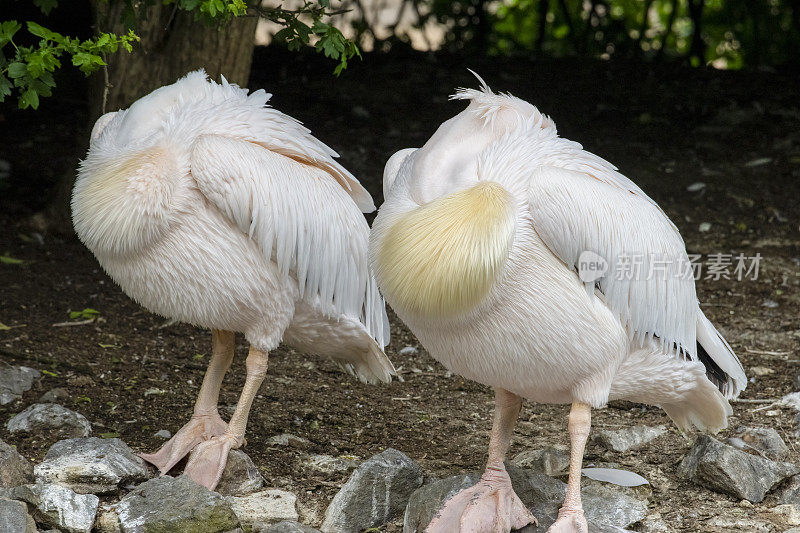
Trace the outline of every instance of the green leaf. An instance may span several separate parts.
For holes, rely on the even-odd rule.
[[[27,74],[27,68],[25,64],[20,62],[14,62],[9,65],[7,70],[8,74],[11,78],[19,78]]]
[[[27,28],[30,33],[41,38],[54,41],[61,37],[60,35],[32,21],[27,21]]]
[[[24,109],[30,107],[34,109],[37,109],[39,105],[39,96],[36,90],[32,89],[28,89],[21,94],[19,101],[19,108]]]
[[[4,76],[0,74],[0,102],[4,101],[5,96],[9,96],[11,93],[12,83]]]
[[[50,377],[56,377],[59,375],[55,372],[43,369],[41,372],[43,374]]]
[[[99,436],[104,439],[118,438],[120,435],[118,432],[114,431],[112,432],[108,432],[100,433]]]
[[[27,55],[26,59],[28,63],[27,66],[27,72],[34,78],[39,78],[45,71],[45,67],[44,60],[41,54],[33,53]]]
[[[86,308],[80,311],[73,311],[68,314],[71,319],[83,318],[81,319],[92,319],[101,314],[100,312],[94,309],[90,308]]]
[[[22,27],[17,21],[11,20],[9,21],[5,21],[0,24],[0,48],[6,44],[11,41],[16,32]]]
[[[287,27],[280,30],[274,35],[274,39],[278,41],[285,41],[289,39],[294,35],[292,31]]]
[[[33,2],[35,6],[36,6],[47,16],[58,4],[58,0],[34,0]]]
[[[101,56],[85,52],[79,52],[72,56],[72,64],[77,67],[85,74],[89,74],[105,64]]]
[[[4,255],[0,256],[0,263],[4,264],[17,265],[25,263],[23,262],[25,261],[15,258],[14,258],[6,254],[7,255]]]

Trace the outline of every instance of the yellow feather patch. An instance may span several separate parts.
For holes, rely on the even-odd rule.
[[[481,182],[473,187],[438,199],[402,215],[389,230],[379,246],[376,265],[378,277],[385,296],[392,306],[429,318],[455,315],[466,312],[473,308],[486,296],[503,269],[513,240],[515,224],[513,198],[502,186],[495,182]]]
[[[78,236],[95,253],[102,252],[128,253],[138,250],[160,236],[166,226],[166,216],[170,209],[172,182],[168,178],[177,171],[175,166],[165,149],[156,148],[135,153],[122,159],[108,161],[101,165],[96,165],[90,169],[82,168],[73,193],[72,203],[73,223]]]

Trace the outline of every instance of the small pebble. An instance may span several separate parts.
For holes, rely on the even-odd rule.
[[[154,436],[165,439],[169,439],[172,435],[171,432],[165,429],[160,430],[154,434]]]

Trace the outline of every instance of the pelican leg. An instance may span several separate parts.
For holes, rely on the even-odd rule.
[[[192,452],[184,472],[197,483],[213,490],[219,482],[226,464],[229,450],[239,448],[243,444],[245,430],[250,409],[254,398],[265,377],[268,366],[268,354],[251,347],[246,362],[247,378],[236,408],[224,433],[197,445]]]
[[[219,393],[223,379],[233,360],[235,343],[235,333],[228,331],[212,330],[212,356],[198,395],[191,420],[187,423],[166,443],[154,454],[138,454],[145,460],[156,466],[162,474],[167,472],[196,446],[201,442],[225,433],[227,425],[219,416],[217,408]]]
[[[448,500],[426,529],[426,533],[507,533],[513,529],[519,529],[537,521],[513,490],[510,478],[504,466],[504,460],[521,407],[522,398],[502,389],[495,389],[495,411],[489,446],[489,455],[485,472],[477,484],[458,493]]]
[[[568,423],[571,445],[569,476],[565,500],[559,511],[558,518],[548,530],[548,533],[588,533],[588,525],[582,507],[580,488],[582,461],[586,443],[589,435],[591,424],[591,409],[589,405],[577,402],[572,404]]]

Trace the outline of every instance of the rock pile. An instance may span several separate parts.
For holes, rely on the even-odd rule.
[[[293,492],[265,487],[265,480],[252,460],[241,450],[232,451],[217,490],[212,492],[184,477],[157,476],[121,439],[89,437],[92,425],[81,415],[43,398],[6,422],[10,434],[38,432],[63,437],[52,445],[42,462],[35,467],[12,446],[0,441],[0,530],[30,533],[50,528],[69,533],[97,531],[104,533],[164,531],[185,532],[348,533],[402,522],[404,533],[421,532],[448,498],[479,480],[479,471],[427,481],[420,466],[402,452],[390,448],[365,460],[352,456],[333,456],[297,452],[303,470],[344,484],[327,505],[325,500],[300,502]],[[777,432],[768,428],[738,428],[724,443],[707,436],[699,437],[679,465],[678,474],[707,488],[741,499],[739,506],[761,501],[778,486],[777,502],[764,509],[785,525],[800,525],[800,468],[785,461],[789,450]],[[596,480],[583,478],[582,497],[591,532],[623,532],[635,525],[637,532],[668,533],[673,529],[657,512],[647,513],[652,493],[650,485],[624,487],[619,474],[611,484],[587,471]],[[516,492],[540,522],[524,529],[525,533],[545,532],[555,519],[565,494],[564,478],[569,462],[568,448],[552,447],[523,451],[506,465]],[[636,426],[617,430],[599,430],[593,438],[594,444],[612,454],[625,454],[642,447],[666,433],[666,427]],[[759,531],[766,522],[730,516],[715,517],[715,527],[732,529],[746,527]],[[310,441],[283,433],[269,440],[270,445],[309,449]]]

